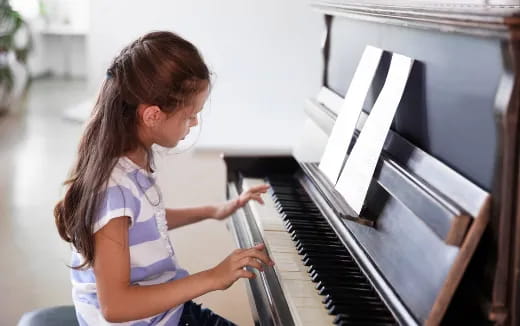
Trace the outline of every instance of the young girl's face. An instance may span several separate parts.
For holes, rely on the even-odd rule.
[[[164,147],[173,148],[178,144],[180,140],[184,139],[190,131],[191,128],[198,125],[199,121],[199,114],[201,111],[208,96],[209,89],[205,89],[205,90],[197,94],[189,106],[187,106],[178,110],[174,113],[169,115],[165,113],[163,118],[157,126],[154,133],[155,134],[154,141],[157,144]]]

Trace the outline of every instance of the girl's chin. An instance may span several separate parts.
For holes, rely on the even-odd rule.
[[[158,145],[162,147],[169,148],[173,148],[175,147],[182,141],[187,137],[185,136],[180,139],[178,139],[172,142],[166,143],[167,142],[161,143],[155,143]]]
[[[166,149],[172,149],[178,145],[179,141],[177,141],[173,143],[156,143],[155,145],[159,146],[160,147]]]

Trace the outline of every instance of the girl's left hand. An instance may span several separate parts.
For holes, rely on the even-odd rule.
[[[244,192],[236,199],[227,201],[223,204],[217,206],[213,215],[212,218],[219,220],[221,220],[229,216],[233,213],[240,208],[244,207],[246,203],[250,200],[255,200],[261,204],[265,204],[261,197],[261,194],[266,193],[270,186],[267,184],[263,184],[251,188]]]

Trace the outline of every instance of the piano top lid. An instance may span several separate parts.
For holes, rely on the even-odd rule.
[[[520,27],[520,0],[455,0],[451,1],[411,0],[370,0],[366,1],[358,0],[311,0],[312,6],[318,10],[331,15],[348,16],[361,19],[373,20],[388,23],[396,20],[404,24],[411,24],[418,27],[435,28],[444,30],[489,36],[506,36],[503,33]],[[445,28],[449,25],[453,28]]]

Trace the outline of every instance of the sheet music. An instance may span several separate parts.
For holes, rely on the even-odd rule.
[[[385,83],[359,136],[356,143],[349,156],[342,172],[336,185],[336,189],[343,195],[347,202],[356,213],[360,214],[363,204],[388,132],[401,99],[412,67],[413,59],[399,54],[393,54],[388,74]]]
[[[355,130],[356,123],[361,112],[365,99],[374,77],[383,52],[381,49],[370,46],[367,46],[365,49],[352,79],[339,113],[330,135],[323,155],[320,161],[319,168],[333,184],[336,184],[350,143]]]

